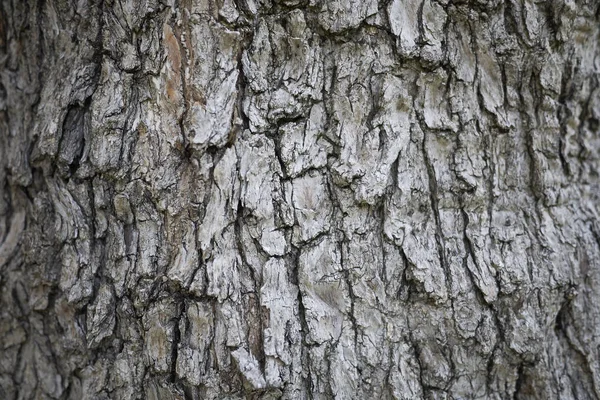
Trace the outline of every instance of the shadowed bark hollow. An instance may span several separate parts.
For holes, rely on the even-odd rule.
[[[0,4],[0,399],[21,399],[599,399],[600,388],[600,2],[578,0],[2,0]]]

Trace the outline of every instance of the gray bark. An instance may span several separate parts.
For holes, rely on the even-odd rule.
[[[600,3],[587,0],[330,0],[2,0],[0,12],[0,398],[5,399],[365,399],[599,399],[600,393]]]

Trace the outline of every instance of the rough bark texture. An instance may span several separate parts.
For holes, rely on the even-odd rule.
[[[0,8],[0,399],[213,399],[217,398],[296,399],[598,399],[600,395],[600,6],[598,1],[576,0],[2,0]]]

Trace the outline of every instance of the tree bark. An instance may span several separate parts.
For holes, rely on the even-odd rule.
[[[600,398],[600,2],[585,0],[81,0],[5,0],[0,3],[0,393],[2,399],[595,399]]]

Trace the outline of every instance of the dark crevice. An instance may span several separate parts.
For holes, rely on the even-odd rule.
[[[512,396],[513,400],[518,400],[520,397],[519,393],[520,395],[521,389],[522,391],[525,386],[525,381],[526,377],[524,373],[524,364],[522,363],[518,365],[517,372],[517,379],[515,384],[515,388]]]
[[[171,346],[171,354],[170,377],[170,382],[174,384],[177,380],[177,363],[178,357],[179,345],[181,341],[181,334],[179,326],[180,322],[184,316],[186,310],[185,303],[183,299],[179,299],[177,303],[177,307],[179,308],[177,317],[173,320],[173,336]]]
[[[404,266],[403,273],[402,271],[401,281],[399,286],[397,295],[400,300],[404,301],[409,304],[413,303],[413,292],[415,289],[411,282],[408,278],[407,274],[410,268],[411,263],[405,253],[403,248],[400,248],[400,251]]]
[[[448,262],[446,258],[445,251],[444,236],[442,231],[439,207],[439,200],[437,180],[435,173],[435,170],[429,156],[427,149],[427,134],[423,129],[423,140],[422,144],[423,158],[425,163],[429,185],[429,194],[431,206],[436,227],[436,232],[435,236],[438,249],[438,254],[441,266],[445,272],[445,277],[449,286],[451,278]]]
[[[302,365],[310,365],[310,347],[313,347],[306,341],[310,330],[306,318],[306,309],[304,303],[302,290],[300,286],[299,272],[300,256],[300,249],[291,244],[288,261],[289,267],[292,273],[291,283],[297,285],[298,295],[297,293],[298,311],[299,320],[301,328],[300,331],[302,343],[301,348]],[[305,388],[306,386],[309,399],[313,399],[314,390],[311,369],[307,367],[306,374],[302,374]]]
[[[91,102],[91,97],[88,97],[83,104],[76,103],[69,106],[63,121],[62,129],[62,133],[59,139],[58,146],[58,157],[60,161],[65,163],[69,166],[70,175],[74,174],[78,168],[84,151],[86,138],[89,137],[89,121],[90,117],[89,110]]]

